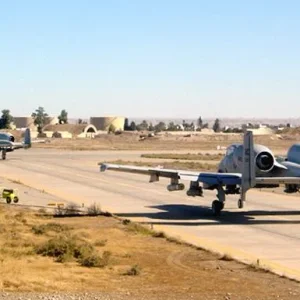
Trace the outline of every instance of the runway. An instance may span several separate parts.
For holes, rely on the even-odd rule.
[[[100,173],[97,163],[101,161],[118,159],[135,160],[141,152],[119,151],[63,151],[39,149],[33,149],[26,151],[21,150],[8,154],[7,160],[0,162],[1,176],[12,180],[18,180],[23,184],[44,191],[40,196],[20,195],[20,201],[28,204],[45,205],[50,201],[51,197],[87,206],[93,203],[99,203],[103,209],[123,217],[148,224],[156,230],[162,230],[168,234],[194,244],[200,247],[227,254],[249,263],[257,263],[284,275],[295,278],[300,279],[300,211],[299,207],[300,199],[299,194],[288,196],[251,190],[248,194],[246,207],[240,211],[237,207],[237,196],[228,197],[222,216],[218,218],[213,217],[210,209],[212,200],[216,199],[215,192],[205,191],[205,197],[187,197],[184,191],[170,193],[166,189],[168,181],[163,179],[159,182],[150,184],[148,176],[109,172]]]

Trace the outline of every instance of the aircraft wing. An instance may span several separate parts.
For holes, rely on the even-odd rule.
[[[214,173],[202,172],[198,172],[185,170],[167,169],[156,167],[157,168],[147,167],[142,167],[126,165],[108,164],[103,163],[99,163],[101,172],[108,170],[146,175],[150,175],[150,181],[158,181],[160,176],[161,177],[171,178],[205,183],[209,185],[214,185],[219,184],[223,185],[232,184],[241,184],[241,179],[242,175],[238,173]]]

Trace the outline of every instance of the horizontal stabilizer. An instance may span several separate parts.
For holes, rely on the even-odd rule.
[[[256,180],[257,183],[260,184],[280,184],[300,184],[300,177],[257,177]]]

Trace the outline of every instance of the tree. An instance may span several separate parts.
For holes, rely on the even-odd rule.
[[[6,109],[2,110],[2,115],[0,121],[0,128],[3,129],[9,129],[10,127],[11,122],[13,122],[13,118],[10,114],[10,110]]]
[[[132,121],[130,125],[130,130],[133,131],[137,130],[137,127],[134,121]]]
[[[146,120],[143,120],[141,124],[137,125],[137,130],[141,131],[146,130],[148,130],[149,125],[148,124]]]
[[[155,129],[152,123],[150,123],[148,129],[150,131],[154,131]]]
[[[167,127],[167,131],[178,131],[180,130],[180,126],[174,123],[175,122],[170,122]]]
[[[160,132],[161,131],[165,131],[166,130],[166,126],[164,122],[159,122],[158,124],[154,126],[155,130],[155,131]]]
[[[125,118],[124,126],[124,130],[126,131],[131,130],[129,125],[129,121],[128,118]]]
[[[221,130],[220,122],[218,118],[215,120],[214,126],[213,124],[213,128],[214,132],[220,132]]]
[[[42,129],[45,125],[46,123],[46,119],[48,116],[48,115],[45,111],[43,107],[38,107],[38,109],[34,110],[36,111],[32,113],[32,117],[34,118],[34,123],[38,128],[38,132],[41,133],[42,133]]]
[[[82,124],[83,122],[83,121],[80,117],[77,122],[78,124]]]
[[[203,123],[201,116],[200,116],[197,121],[198,128],[202,129]]]
[[[67,124],[68,122],[68,114],[66,110],[64,109],[63,109],[58,117],[59,120],[59,124]]]

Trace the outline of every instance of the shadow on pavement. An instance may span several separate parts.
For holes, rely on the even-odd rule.
[[[231,212],[224,210],[219,217],[214,217],[210,208],[203,206],[186,205],[180,204],[172,204],[170,205],[164,205],[150,206],[146,208],[152,208],[161,211],[138,213],[123,213],[115,214],[120,217],[129,218],[142,217],[152,219],[154,221],[141,222],[139,223],[144,223],[156,225],[171,225],[194,226],[203,226],[207,225],[211,226],[216,225],[229,225],[233,224],[248,225],[273,224],[300,224],[300,215],[300,211],[262,211],[258,210],[250,211],[242,211],[237,209],[237,211]],[[276,216],[299,216],[297,219],[276,219]],[[262,219],[263,217],[267,217],[266,219]]]

